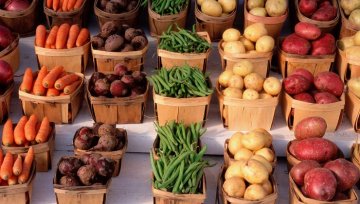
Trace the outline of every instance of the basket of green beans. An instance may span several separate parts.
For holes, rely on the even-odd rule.
[[[142,0],[141,4],[142,6],[146,6],[148,4],[153,11],[160,15],[172,15],[177,14],[186,9],[189,3],[189,0],[150,0],[152,1],[146,0]]]

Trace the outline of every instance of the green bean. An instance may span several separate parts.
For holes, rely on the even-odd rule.
[[[153,173],[155,177],[155,179],[160,181],[161,179],[161,177],[160,177],[156,168],[155,163],[153,156],[152,151],[150,151],[150,160],[153,171]]]

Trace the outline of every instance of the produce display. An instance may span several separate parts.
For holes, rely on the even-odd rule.
[[[3,0],[1,1],[0,2],[0,9],[13,12],[17,12],[22,11],[26,9],[31,6],[32,0]]]
[[[158,49],[161,49],[173,52],[182,53],[203,53],[207,52],[210,48],[211,46],[209,42],[198,34],[195,30],[194,26],[192,31],[191,31],[177,27],[178,31],[175,31],[171,30],[172,26],[170,26],[169,29],[160,36],[160,41],[158,45]]]
[[[0,52],[9,46],[15,39],[12,33],[9,29],[9,28],[6,27],[2,25],[0,25]]]
[[[47,117],[45,117],[40,121],[34,114],[29,117],[23,115],[15,126],[10,118],[9,118],[4,125],[3,129],[2,140],[2,145],[12,147],[20,147],[29,146],[33,145],[47,142],[50,136],[51,136],[52,128],[49,121]]]
[[[295,25],[295,33],[293,33],[284,38],[281,45],[281,49],[286,53],[302,55],[311,55],[315,56],[320,55],[330,55],[335,53],[336,49],[335,38],[332,34],[328,33],[322,33],[320,29],[315,25],[308,23],[304,22],[300,22]]]
[[[355,35],[343,38],[338,41],[338,45],[341,50],[345,51],[347,57],[348,56],[350,58],[356,58],[360,56],[360,31],[358,31]]]
[[[124,147],[126,138],[125,137],[125,132],[118,129],[112,125],[95,123],[92,127],[83,127],[79,129],[75,134],[73,142],[75,149],[94,151],[114,151],[122,149]]]
[[[265,79],[258,73],[253,72],[253,65],[250,61],[246,60],[242,60],[233,65],[232,69],[228,69],[221,73],[218,81],[220,85],[220,90],[224,96],[233,98],[251,100],[262,99],[266,99],[274,97],[277,97],[281,90],[281,84],[280,80],[274,77],[269,77]]]
[[[301,162],[293,167],[290,172],[291,177],[301,190],[306,197],[321,201],[337,201],[346,200],[350,199],[349,192],[358,181],[360,177],[360,173],[358,168],[352,163],[344,159],[340,158],[332,161],[329,161],[323,165],[319,164],[317,161],[311,160],[306,160]]]
[[[98,97],[103,96],[110,98],[117,97],[133,97],[144,94],[147,88],[147,81],[145,72],[135,71],[129,71],[126,66],[120,63],[115,66],[113,74],[104,74],[100,72],[94,72],[91,77],[89,83],[89,90],[92,96]]]
[[[255,53],[260,52],[258,53],[263,53],[270,52],[274,49],[275,41],[272,37],[268,35],[268,31],[263,23],[255,23],[245,28],[243,35],[242,36],[240,31],[234,28],[230,28],[224,31],[222,37],[224,42],[221,45],[221,46],[225,53],[232,54]]]
[[[189,4],[189,0],[179,0],[175,1],[171,0],[151,0],[151,9],[155,12],[160,15],[172,15],[177,14],[184,10],[188,5]],[[143,6],[147,5],[149,0],[143,0],[142,4]]]
[[[99,0],[97,5],[96,6],[102,10],[108,13],[117,14],[126,13],[124,12],[129,12],[135,9],[139,3],[139,0]]]
[[[76,47],[80,47],[84,45],[89,42],[90,34],[89,30],[86,28],[80,28],[78,24],[69,25],[68,23],[64,23],[59,26],[54,25],[48,33],[44,25],[40,25],[36,28],[35,41],[35,46],[53,49],[67,49]]]
[[[355,77],[357,78],[351,78],[347,83],[348,90],[352,92],[354,94],[359,98],[360,98],[360,77]]]
[[[358,28],[360,28],[360,0],[339,0],[340,5],[343,10],[343,11],[348,18],[349,21]]]
[[[127,52],[141,50],[147,46],[148,41],[143,30],[139,29],[132,28],[125,24],[118,26],[112,21],[108,21],[102,25],[101,30],[99,34],[91,38],[92,47],[97,50],[104,50],[110,52]]]
[[[13,71],[11,65],[6,62],[7,61],[0,60],[0,96],[4,94],[11,84],[12,84],[14,80],[14,76]],[[1,30],[1,26],[0,28]]]
[[[198,97],[204,97],[212,94],[213,90],[210,85],[206,75],[202,73],[199,69],[195,67],[191,67],[187,65],[182,66],[177,66],[170,69],[162,68],[155,74],[147,78],[154,87],[154,92],[162,96],[169,97],[183,98]]]
[[[109,158],[103,157],[99,154],[85,154],[80,157],[70,156],[62,157],[58,163],[56,172],[56,183],[65,187],[78,186],[104,185],[111,179],[113,172],[115,168],[115,161]]]
[[[31,169],[35,155],[34,156],[34,151],[32,147],[31,146],[25,156],[20,155],[13,155],[9,152],[8,152],[4,155],[2,151],[0,151],[0,175],[1,179],[0,184],[2,186],[8,186],[26,183],[29,179],[31,175]]]
[[[247,0],[247,9],[249,13],[256,16],[260,16],[264,17],[268,16],[272,17],[276,17],[284,15],[288,9],[288,1],[286,0]]]
[[[298,4],[299,10],[303,15],[313,20],[320,21],[330,21],[337,17],[337,13],[337,9],[338,8],[333,5],[331,0],[322,1],[316,0],[299,0]]]
[[[236,8],[237,1],[235,0],[197,0],[197,4],[203,13],[210,16],[217,17],[222,17],[227,15],[234,11]]]
[[[69,95],[76,91],[81,84],[83,79],[78,75],[74,73],[69,73],[65,72],[63,66],[57,66],[52,69],[49,72],[46,66],[42,66],[39,72],[33,72],[31,68],[26,68],[21,85],[19,90],[28,93],[40,96],[54,97],[57,96]]]
[[[46,7],[57,12],[68,12],[76,10],[81,8],[81,7],[84,3],[87,0],[61,0],[63,1],[57,0],[46,0]]]

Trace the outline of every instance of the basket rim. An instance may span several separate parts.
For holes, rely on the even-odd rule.
[[[0,52],[0,57],[3,57],[7,55],[17,48],[19,46],[20,34],[18,33],[13,33],[15,32],[11,33],[15,36],[15,39],[4,49]]]
[[[10,194],[21,193],[26,192],[30,190],[34,179],[35,179],[36,175],[36,162],[34,157],[34,159],[31,168],[31,172],[29,178],[26,183],[22,184],[18,184],[9,186],[0,186],[0,193],[3,194],[3,193],[6,194],[9,192],[7,191],[12,191],[15,193],[8,193]]]
[[[111,17],[119,18],[128,16],[132,16],[139,11],[140,7],[140,0],[138,0],[138,2],[135,8],[129,11],[115,14],[113,13],[109,13],[102,10],[97,6],[99,0],[95,0],[93,6],[95,15],[97,16],[102,15],[104,17],[110,18]]]
[[[266,59],[271,59],[275,50],[275,47],[272,51],[268,52],[260,53],[262,52],[250,53],[243,53],[233,54],[225,53],[224,49],[223,49],[222,45],[225,41],[222,39],[221,39],[218,44],[218,49],[220,56],[221,56],[225,58],[237,58],[241,59],[246,58]]]
[[[340,105],[343,109],[345,106],[345,90],[342,94],[339,98],[340,98],[340,100],[336,102],[327,104],[322,104],[310,103],[294,99],[292,96],[284,91],[283,90],[284,97],[288,99],[286,100],[291,100],[291,107],[293,108],[297,108],[292,106],[297,105],[310,107],[310,109],[328,110],[329,110],[329,106],[334,108],[334,107],[338,108]]]
[[[60,11],[54,11],[54,10],[47,7],[46,5],[46,1],[43,1],[43,6],[44,12],[46,15],[53,16],[63,17],[66,16],[72,16],[77,14],[81,12],[83,12],[85,5],[88,0],[84,0],[83,3],[80,8],[72,10],[73,11],[64,11],[58,12]]]
[[[9,97],[14,90],[15,86],[15,81],[13,81],[9,87],[7,89],[1,96],[0,94],[0,101],[8,99],[6,98]]]
[[[155,19],[160,21],[163,20],[167,20],[176,19],[181,17],[186,16],[186,14],[188,10],[190,2],[191,1],[187,0],[187,3],[183,10],[182,10],[178,13],[177,14],[161,15],[157,13],[151,9],[151,0],[148,0],[148,4],[147,8],[149,16],[150,18],[150,16]]]
[[[99,56],[104,56],[108,58],[111,57],[135,57],[137,56],[146,54],[146,53],[149,48],[149,41],[146,46],[143,49],[134,51],[122,52],[111,52],[103,50],[100,50],[93,48],[92,42],[91,45],[91,50],[93,57],[93,58],[97,58]],[[146,39],[148,38],[145,35]]]
[[[252,14],[248,11],[247,6],[247,1],[249,0],[244,0],[244,15],[249,21],[257,19],[258,20],[266,24],[276,24],[285,22],[288,16],[289,12],[289,5],[286,10],[286,11],[283,15],[279,16],[271,17],[273,16],[265,16],[267,17],[257,16]],[[269,21],[280,21],[278,22],[270,23]],[[249,18],[250,16],[250,20]]]
[[[29,7],[24,10],[20,11],[8,11],[0,9],[0,15],[1,17],[10,18],[16,18],[23,17],[30,14],[35,11],[39,0],[32,0],[32,1]]]
[[[86,55],[85,51],[90,49],[90,40],[86,43],[83,45],[79,47],[68,48],[60,49],[56,49],[41,47],[35,45],[35,39],[34,41],[34,46],[35,54],[37,55],[39,54],[47,56],[53,56],[52,54],[54,53],[69,56],[81,53]],[[47,54],[48,52],[50,54]],[[46,54],[44,54],[45,52]]]
[[[207,21],[214,23],[214,21],[222,21],[229,20],[236,17],[236,15],[238,7],[238,1],[236,1],[236,6],[234,10],[226,16],[215,17],[213,16],[208,15],[200,11],[199,6],[195,0],[195,12],[194,12],[196,17],[200,19],[200,20]]]

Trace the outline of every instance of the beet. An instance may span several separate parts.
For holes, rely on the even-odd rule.
[[[127,85],[128,86],[132,88],[135,86],[135,80],[132,75],[124,75],[121,79],[121,81]]]
[[[113,126],[109,124],[103,124],[99,126],[98,131],[98,135],[101,137],[107,135],[111,135],[115,136],[116,135],[116,131],[117,129]]]
[[[133,41],[131,40],[137,36],[142,35],[142,32],[138,32],[140,31],[134,28],[129,28],[127,29],[126,30],[124,36],[127,41],[129,42]]]
[[[94,89],[95,93],[101,96],[105,96],[109,94],[110,92],[110,84],[107,79],[103,78],[104,79],[99,79],[95,82],[95,86]]]
[[[100,79],[102,79],[106,77],[106,75],[100,72],[96,72],[91,76],[90,83],[94,85],[95,85],[96,81]]]
[[[75,148],[83,150],[87,150],[90,149],[93,143],[93,137],[88,135],[91,135],[89,134],[82,134],[84,135],[79,135],[75,138],[74,143]]]
[[[111,94],[115,97],[120,97],[124,96],[128,94],[128,88],[126,84],[119,80],[115,80],[115,81],[111,83],[110,90]]]
[[[104,39],[102,37],[98,36],[95,36],[91,38],[91,42],[94,49],[99,49],[104,47],[105,43]]]
[[[97,162],[95,167],[98,174],[107,178],[111,177],[115,169],[115,162],[112,160],[108,158],[104,157],[101,157]]]
[[[101,137],[100,137],[97,145],[92,148],[91,150],[100,151],[111,151],[115,150],[115,149],[118,145],[118,138],[116,136],[112,135],[106,135]]]
[[[63,185],[67,187],[74,186],[80,186],[80,182],[79,181],[75,176],[69,175],[65,175],[67,176],[62,176],[59,182],[60,185]]]
[[[125,75],[128,70],[125,64],[121,63],[119,63],[115,65],[114,70],[114,74],[115,74],[121,77]]]
[[[80,157],[80,160],[85,164],[89,164],[95,166],[98,160],[99,159],[103,156],[102,155],[97,153],[94,153],[90,154],[85,154]]]
[[[114,21],[109,21],[105,23],[104,23],[101,28],[100,36],[103,38],[106,38],[113,34],[115,34],[117,31],[118,30],[116,25]]]
[[[77,176],[78,176],[82,184],[83,184],[87,186],[92,185],[92,184],[94,181],[96,174],[96,170],[94,166],[92,165],[84,165],[79,168],[77,172]]]
[[[64,175],[72,175],[76,174],[77,170],[81,167],[82,163],[78,158],[74,157],[69,157],[67,158],[62,158],[59,163],[58,168],[60,173]]]
[[[146,37],[144,36],[140,35],[135,37],[131,40],[131,45],[133,46],[135,50],[140,50],[144,48],[145,48],[148,43],[148,41]]]
[[[113,74],[109,74],[105,77],[108,79],[109,83],[111,83],[116,80],[120,80],[120,77],[117,75]]]
[[[144,88],[140,87],[136,87],[132,89],[131,90],[131,97],[133,97],[144,94],[145,90]]]
[[[92,132],[91,128],[87,127],[82,127],[79,131],[78,135],[79,133],[79,135],[92,134]]]

